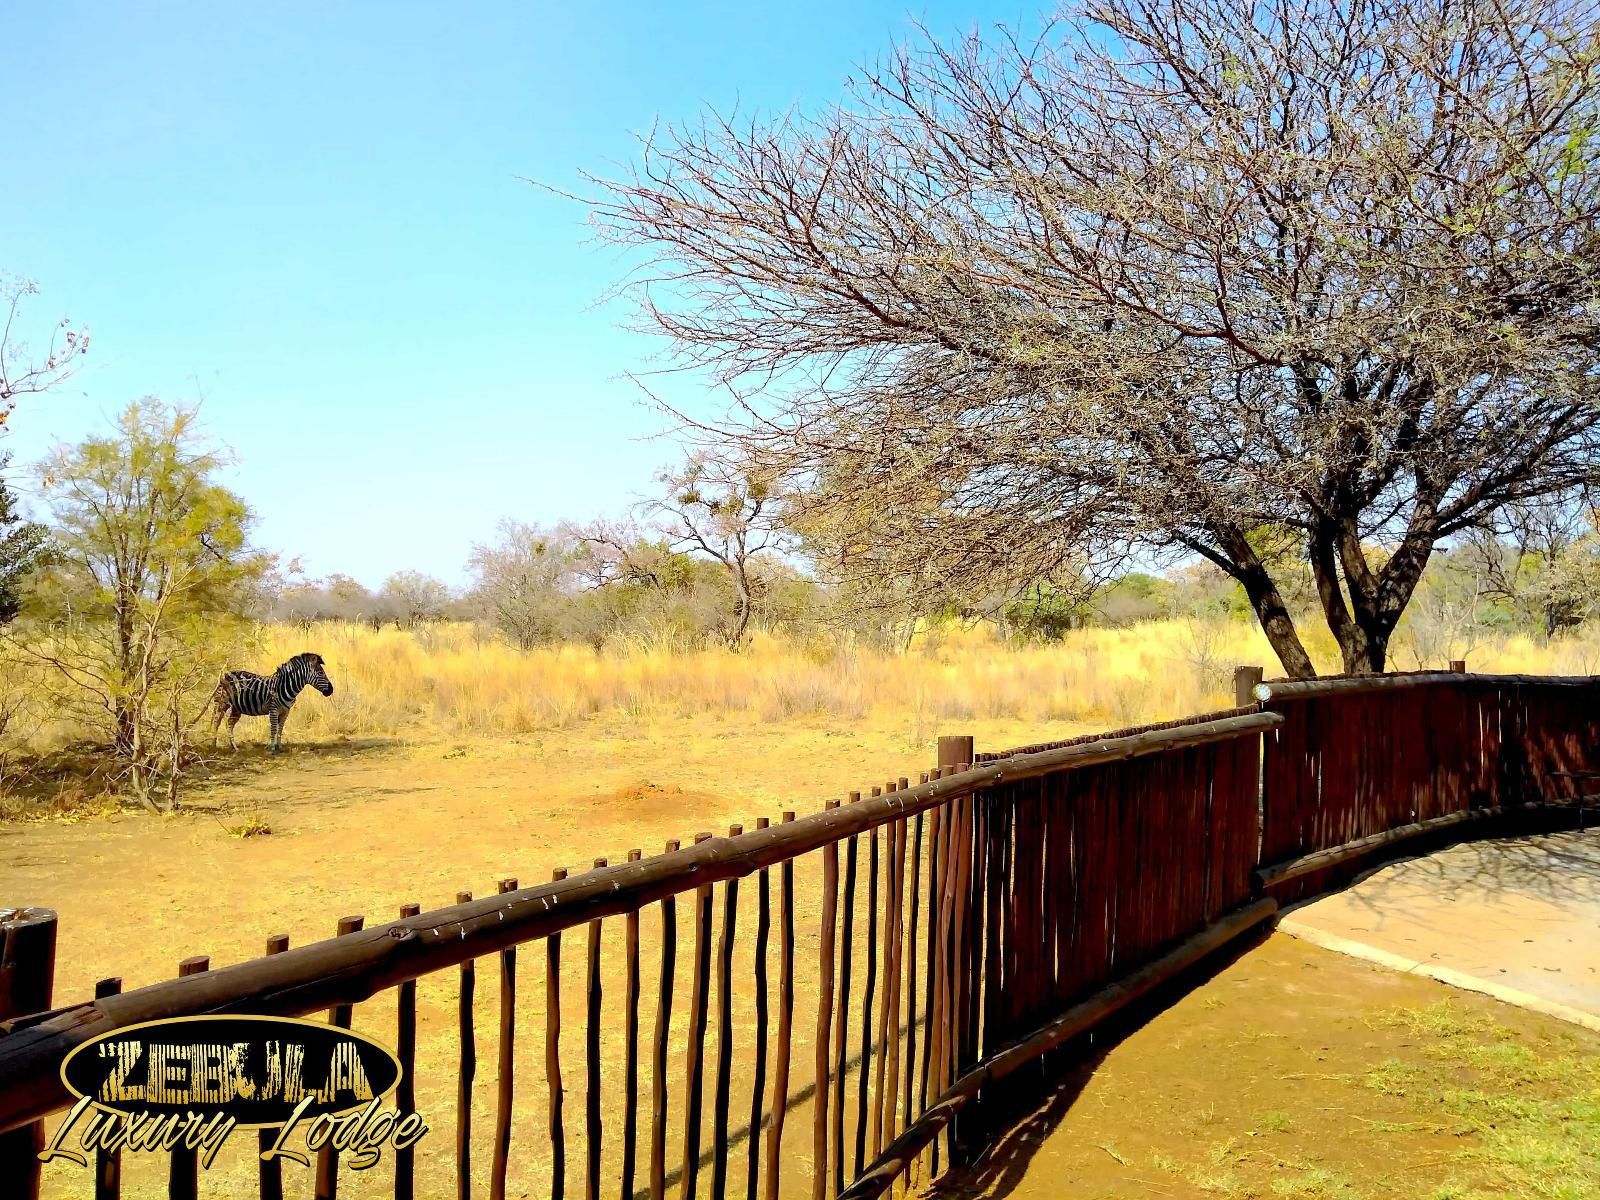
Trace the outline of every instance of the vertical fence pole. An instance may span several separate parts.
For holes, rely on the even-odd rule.
[[[459,965],[458,1012],[458,1041],[459,1049],[458,1072],[456,1150],[457,1168],[457,1200],[470,1200],[471,1188],[470,1154],[471,1146],[472,1087],[476,1069],[476,1052],[474,1024],[475,966],[471,958]],[[469,903],[473,897],[470,891],[459,891],[456,898],[458,904]]]
[[[879,869],[879,830],[875,826],[868,837],[869,853],[868,883],[865,895],[868,922],[864,945],[866,974],[861,1013],[861,1052],[857,1075],[857,1094],[854,1167],[852,1178],[860,1175],[866,1163],[865,1153],[868,1143],[870,1085],[872,1072],[874,997],[876,986],[879,932],[878,919]],[[883,794],[879,787],[874,787],[871,794],[875,798]]]
[[[516,947],[512,946],[500,951],[500,1009],[497,1072],[497,1098],[491,1166],[490,1189],[491,1200],[504,1200],[511,1138],[511,1113],[514,1100],[514,1053],[516,990]],[[517,890],[517,881],[514,877],[497,880],[497,893],[504,894]]]
[[[685,1111],[682,1170],[679,1193],[681,1200],[694,1200],[697,1190],[700,1151],[703,1084],[703,1055],[707,1029],[712,927],[712,885],[706,884],[696,888],[694,915],[695,936],[689,1019],[690,1023],[685,1066]],[[711,838],[710,833],[695,834],[694,843],[699,844]]]
[[[955,801],[959,819],[956,827],[954,892],[953,899],[951,1021],[949,1082],[953,1083],[974,1059],[970,1054],[970,1026],[969,1017],[972,994],[980,984],[973,973],[972,964],[980,961],[971,954],[970,924],[972,917],[971,895],[976,795],[970,792]],[[972,1160],[964,1133],[970,1126],[967,1115],[958,1113],[947,1130],[952,1166],[969,1166]],[[970,763],[957,765],[957,772],[968,770]]]
[[[640,911],[634,907],[625,916],[626,987],[625,1004],[625,1064],[622,1160],[619,1193],[622,1200],[631,1200],[634,1190],[638,1105],[638,1046],[640,983]],[[643,852],[636,848],[629,851],[626,861],[639,862]]]
[[[844,1108],[849,1055],[848,1046],[850,998],[853,957],[853,930],[858,852],[858,835],[850,835],[846,842],[846,856],[840,920],[838,980],[839,996],[834,1030],[835,1054],[832,1084],[830,1137],[835,1195],[842,1193],[846,1187],[845,1165]],[[852,804],[860,802],[861,792],[851,791],[847,802]]]
[[[652,1126],[650,1152],[650,1200],[665,1200],[666,1146],[668,1111],[668,1058],[675,966],[676,934],[676,913],[674,897],[668,895],[660,903],[662,925],[661,962],[653,1060],[652,1091]],[[677,839],[666,842],[666,853],[671,854],[681,848]]]
[[[95,1182],[95,1200],[119,1200],[121,1193],[121,1149],[107,1150],[103,1146],[96,1151]],[[96,999],[120,994],[123,986],[120,977],[112,977],[98,981],[94,989]]]
[[[767,966],[770,925],[770,880],[768,868],[761,868],[758,877],[757,912],[753,963],[755,984],[755,1024],[753,1040],[754,1064],[747,1149],[746,1200],[757,1200],[761,1181],[761,1132],[763,1111],[769,1019]],[[769,828],[769,818],[761,817],[755,822],[758,830]]]
[[[907,967],[906,973],[907,1019],[902,1127],[909,1126],[913,1118],[914,1077],[917,1060],[917,973],[921,870],[923,851],[923,813],[919,811],[914,818],[914,841],[910,856],[911,874],[908,890],[910,906]],[[921,783],[928,782],[929,772],[922,772]],[[924,1020],[928,1014],[923,1008]]]
[[[718,1035],[713,1104],[713,1129],[712,1200],[725,1200],[728,1158],[727,1136],[729,1121],[733,1031],[732,1008],[732,963],[738,904],[737,877],[723,882],[724,908],[718,948],[716,983],[718,995]],[[729,829],[729,838],[742,835],[743,827],[736,824]],[[759,1128],[751,1126],[750,1135],[752,1143],[759,1141]]]
[[[1244,707],[1255,703],[1254,689],[1256,685],[1262,682],[1264,677],[1264,669],[1259,666],[1240,665],[1235,668],[1233,677],[1234,683],[1235,703],[1236,707]]]
[[[772,1115],[767,1144],[763,1200],[777,1200],[780,1182],[782,1138],[785,1120],[790,1063],[792,1024],[795,999],[793,965],[795,944],[794,921],[794,884],[793,859],[786,859],[782,864],[780,876],[780,924],[781,928],[778,1036],[772,1083]],[[783,823],[793,822],[796,814],[792,811],[784,811]]]
[[[838,893],[838,842],[831,841],[823,847],[823,895],[819,937],[818,1005],[814,1067],[815,1089],[814,1100],[812,1200],[824,1200],[828,1192],[829,1170],[828,1106],[829,1096],[829,1039],[831,1028],[835,966],[835,933]],[[826,809],[836,809],[839,801],[829,801]]]
[[[898,1095],[898,1066],[900,1047],[898,1034],[899,946],[899,915],[902,881],[896,867],[903,868],[904,846],[903,840],[904,822],[897,821],[887,826],[885,871],[884,912],[885,939],[884,954],[884,984],[880,1005],[877,1037],[879,1049],[876,1065],[876,1095],[871,1124],[871,1154],[875,1160],[882,1151],[886,1130],[889,1141],[893,1139],[894,1100]]]
[[[415,1052],[417,1023],[416,1012],[416,980],[411,980],[401,984],[397,990],[397,1055],[401,1064],[401,1077],[396,1092],[396,1110],[403,1115],[415,1111]],[[395,1150],[394,1200],[414,1200],[415,1145]],[[400,918],[405,919],[420,915],[419,903],[411,902],[401,905]],[[268,1131],[263,1131],[262,1138],[268,1137]],[[282,1200],[281,1187],[277,1200]],[[287,949],[287,937],[283,940]]]
[[[0,909],[0,1020],[50,1009],[52,1002],[58,918],[53,910],[42,908]],[[0,1135],[0,1176],[16,1187],[19,1200],[38,1200],[41,1165],[36,1156],[45,1144],[44,1125],[41,1121]]]
[[[962,988],[957,972],[961,970],[962,940],[959,933],[965,914],[958,910],[962,872],[966,850],[962,835],[966,823],[968,803],[966,797],[955,797],[946,807],[943,834],[945,863],[937,880],[943,892],[939,908],[940,919],[942,1004],[936,1049],[942,1069],[937,1075],[939,1092],[958,1075]],[[941,735],[938,741],[938,766],[945,775],[965,770],[975,759],[974,737],[967,735]],[[945,1134],[947,1149],[954,1149],[954,1129],[947,1127]]]
[[[939,957],[938,939],[939,879],[941,868],[941,837],[944,813],[941,805],[928,810],[928,835],[925,927],[925,951],[923,977],[923,1004],[924,1036],[921,1050],[917,1105],[918,1114],[927,1112],[930,1096],[930,1080],[933,1070],[933,1050],[939,1025],[936,1007],[938,993],[937,980]],[[944,770],[936,767],[930,775],[930,780],[941,778]],[[940,1089],[934,1085],[931,1095],[935,1100]]]
[[[557,932],[546,939],[546,1025],[545,1048],[548,1095],[548,1126],[551,1149],[550,1195],[553,1200],[562,1200],[565,1186],[565,1157],[564,1098],[560,1060],[561,1015],[560,988],[561,936]],[[567,877],[566,868],[555,868],[551,879],[557,883]]]
[[[318,1153],[315,1193],[316,1200],[335,1200],[337,1191],[339,1152],[330,1144],[324,1144]],[[330,1023],[339,1028],[350,1029],[354,1010],[351,1005],[336,1005],[330,1011]],[[350,915],[339,918],[336,928],[337,935],[342,936],[359,931],[364,927],[364,917],[360,915]]]
[[[660,1200],[667,1195],[667,1044],[672,1033],[672,979],[677,968],[678,930],[677,903],[670,895],[661,900],[661,989],[656,1007],[656,1046],[651,1064],[650,1090],[650,1200]],[[667,842],[667,854],[676,853],[678,842]]]
[[[925,1042],[927,1066],[926,1084],[928,1096],[925,1106],[937,1102],[945,1083],[945,1049],[948,1039],[949,1004],[948,999],[950,892],[951,832],[956,814],[956,802],[952,799],[932,811],[936,814],[931,855],[934,867],[929,876],[929,1026]],[[940,1174],[941,1133],[928,1146],[929,1171],[934,1179]],[[953,768],[937,768],[937,777],[944,778]]]
[[[198,1193],[198,1166],[197,1151],[190,1149],[176,1149],[170,1152],[168,1195],[170,1200],[196,1200]],[[209,956],[194,956],[180,961],[178,973],[181,978],[209,971]]]
[[[257,1164],[259,1200],[283,1200],[282,1161],[278,1156],[268,1159],[260,1157],[270,1151],[278,1135],[278,1130],[264,1129],[258,1133],[258,1155]],[[290,938],[288,934],[269,935],[266,944],[266,952],[268,956],[286,952],[289,948]],[[397,1189],[397,1200],[411,1200],[409,1195],[402,1197]],[[409,1064],[404,1069],[409,1071]]]
[[[940,768],[965,766],[974,761],[974,738],[970,735],[941,735],[938,739],[938,755],[937,764]]]
[[[588,924],[586,999],[587,1009],[585,1031],[586,1041],[586,1200],[600,1200],[601,1158],[603,1143],[603,1121],[601,1107],[601,1027],[603,999],[601,960],[603,919],[593,919]],[[593,869],[600,870],[609,865],[606,858],[594,859]]]

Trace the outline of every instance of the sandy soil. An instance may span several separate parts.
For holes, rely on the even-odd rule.
[[[452,903],[458,890],[489,894],[503,876],[527,885],[549,879],[553,868],[588,869],[598,855],[619,861],[634,846],[656,854],[665,842],[792,810],[808,813],[850,790],[918,774],[936,760],[934,735],[900,725],[599,720],[534,738],[420,744],[340,742],[297,746],[277,759],[248,746],[173,818],[137,814],[0,826],[0,893],[9,903],[50,907],[60,914],[56,1000],[61,1004],[91,995],[96,980],[117,974],[127,989],[172,976],[183,957],[206,953],[216,967],[256,956],[271,933],[289,933],[293,946],[330,936],[342,913],[387,920],[408,900],[428,909]],[[420,981],[417,1107],[429,1120],[438,1154],[418,1153],[419,1197],[452,1193],[456,1089],[456,974],[446,971]],[[550,1175],[543,1040],[547,1005],[544,953],[531,946],[521,954],[517,1003],[515,1141],[508,1195],[544,1194]],[[783,1145],[793,1170],[809,1174],[811,1040],[816,1002],[818,855],[797,863],[796,1013],[793,1058],[797,1093]],[[582,1191],[584,1106],[584,933],[565,936],[561,996],[569,1190]],[[479,963],[475,1007],[478,1070],[473,1090],[473,1174],[487,1186],[498,1037],[498,963]],[[749,1097],[753,906],[746,898],[737,942],[734,1095]],[[691,897],[678,902],[671,1068],[679,1089],[686,1052],[692,956]],[[207,1195],[253,1195],[253,1166],[236,1140],[205,1182]],[[996,750],[1041,736],[1036,723],[976,720],[957,730]],[[606,923],[602,970],[613,1018],[624,978],[620,922]],[[640,1027],[654,1029],[658,913],[645,914],[646,965]],[[393,994],[358,1007],[355,1025],[392,1044]],[[126,1196],[164,1193],[164,1174],[147,1155],[125,1168]],[[602,1079],[609,1106],[622,1079],[621,1035],[611,1020],[604,1038]],[[385,1195],[392,1176],[386,1164],[342,1183],[341,1196]],[[46,1195],[82,1195],[79,1168],[55,1163],[47,1168]],[[673,1104],[669,1162],[682,1159],[681,1105]],[[272,834],[241,839],[229,830],[251,819],[267,824]],[[605,1164],[615,1172],[618,1154],[614,1111]],[[1084,730],[1063,725],[1043,735],[1067,737]],[[729,1182],[743,1192],[742,1158]]]
[[[1582,1095],[1600,1081],[1594,1067],[1600,1035],[1420,977],[1404,975],[1275,934],[1140,1026],[1097,1049],[975,1169],[954,1174],[937,1191],[951,1200],[990,1198],[1091,1200],[1288,1197],[1303,1200],[1485,1200],[1489,1197],[1600,1196],[1600,1161],[1592,1156],[1598,1121],[1591,1098],[1572,1105],[1591,1150],[1571,1164],[1545,1162],[1563,1136],[1560,1121],[1546,1142],[1527,1135],[1527,1172],[1514,1152],[1508,1165],[1495,1161],[1502,1142],[1520,1138],[1517,1112],[1540,1105],[1552,1080],[1587,1065],[1588,1077],[1571,1085]],[[1484,1044],[1519,1068],[1497,1079],[1504,1095],[1483,1082]],[[1482,1109],[1460,1100],[1485,1087]]]
[[[818,722],[764,726],[682,722],[648,726],[617,720],[527,739],[494,742],[301,746],[279,760],[245,751],[192,800],[189,813],[164,820],[138,815],[0,827],[0,899],[56,908],[62,916],[57,1002],[79,999],[103,976],[120,975],[129,989],[173,974],[180,958],[204,952],[216,966],[258,955],[268,934],[287,931],[296,945],[330,935],[340,914],[361,913],[376,923],[410,899],[435,908],[465,888],[484,895],[502,875],[536,883],[558,865],[583,870],[597,854],[619,859],[635,845],[654,853],[666,839],[818,806],[823,798],[923,770],[933,758],[933,732]],[[1230,1137],[1244,1138],[1257,1113],[1290,1112],[1290,1126],[1271,1143],[1282,1162],[1334,1160],[1381,1165],[1388,1150],[1359,1138],[1366,1110],[1348,1096],[1325,1104],[1323,1082],[1396,1051],[1401,1035],[1364,1026],[1362,1014],[1380,1005],[1426,1004],[1445,990],[1276,938],[1110,1052],[1073,1105],[1058,1104],[990,1162],[1021,1161],[1042,1178],[1075,1181],[1068,1195],[1191,1195],[1183,1172],[1150,1166],[1158,1153],[1180,1163]],[[510,1196],[548,1194],[551,1175],[543,1039],[549,994],[542,948],[526,947],[518,962]],[[451,1195],[456,1114],[456,973],[444,971],[419,984],[418,1106],[433,1130],[419,1152],[418,1196]],[[781,1157],[796,1194],[809,1194],[816,929],[814,855],[798,864],[797,989],[791,1106]],[[730,1194],[743,1196],[754,1037],[751,1012],[753,880],[746,881],[735,951]],[[583,932],[563,938],[567,967],[561,974],[568,1193],[581,1192],[584,1164]],[[472,1171],[477,1191],[486,1195],[498,1043],[499,963],[478,963]],[[603,1176],[617,1171],[621,1038],[615,1019],[623,974],[620,924],[608,921],[600,946],[607,1018],[602,1043]],[[676,1097],[689,1040],[690,898],[680,899],[670,1060]],[[202,1183],[206,1196],[253,1195],[253,1163],[241,1137]],[[125,1168],[127,1197],[165,1194],[161,1161],[140,1155]],[[1039,729],[1008,722],[969,723],[981,749],[1038,739]],[[358,1007],[355,1026],[387,1042],[395,1017],[391,996]],[[87,1196],[87,1173],[64,1163],[47,1168],[47,1196]],[[388,1164],[341,1180],[341,1196],[385,1195],[392,1177]],[[641,1030],[654,1029],[658,961],[646,954]],[[965,1183],[991,1194],[1013,1186],[1016,1171],[990,1169]],[[676,1105],[668,1132],[669,1164],[680,1162],[684,1135]],[[242,839],[229,831],[249,819],[270,825],[272,834]],[[1416,1119],[1418,1101],[1393,1100],[1396,1118]],[[856,1082],[847,1081],[847,1128],[854,1128]],[[1042,1149],[1019,1150],[1048,1127],[1057,1130]],[[644,914],[645,945],[652,946],[659,915]],[[1507,1013],[1516,1028],[1538,1019]],[[1407,1149],[1434,1153],[1429,1139]],[[861,1028],[853,1013],[852,1054]],[[289,1194],[310,1194],[304,1179]]]
[[[1600,1017],[1600,828],[1535,837],[1468,842],[1385,867],[1352,887],[1295,909],[1293,923],[1378,949],[1426,969],[1441,968]]]
[[[256,956],[269,934],[288,932],[294,945],[332,935],[339,915],[359,912],[375,923],[415,900],[426,909],[452,903],[458,890],[492,893],[496,879],[512,875],[526,885],[549,879],[553,868],[587,869],[598,855],[621,860],[632,847],[658,853],[669,837],[689,841],[698,830],[723,834],[732,823],[820,809],[826,799],[928,769],[936,760],[934,735],[899,726],[814,722],[761,725],[707,720],[652,723],[607,719],[533,737],[419,744],[350,740],[295,746],[277,759],[250,745],[188,800],[189,812],[163,819],[132,812],[106,818],[0,825],[0,902],[55,908],[61,918],[57,999],[86,995],[100,977],[120,974],[127,989],[170,976],[183,957],[207,953],[215,966]],[[1021,721],[976,721],[944,732],[974,734],[981,750],[1085,731],[1069,724],[1047,730]],[[255,817],[267,823],[272,835],[240,839],[228,829]]]

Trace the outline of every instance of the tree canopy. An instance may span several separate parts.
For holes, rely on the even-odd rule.
[[[1568,500],[1596,481],[1600,44],[1594,4],[1551,1],[1087,0],[1028,40],[1005,32],[901,49],[825,112],[740,121],[718,116],[653,133],[631,174],[597,184],[592,214],[604,235],[649,252],[637,284],[643,323],[671,337],[681,366],[707,371],[738,400],[718,430],[745,459],[800,489],[797,516],[843,574],[885,575],[944,592],[1016,588],[1113,567],[1134,554],[1207,559],[1239,582],[1287,671],[1314,674],[1280,581],[1285,563],[1310,564],[1317,606],[1352,673],[1384,669],[1389,639],[1436,545],[1497,523],[1510,505]]]
[[[230,643],[225,628],[241,612],[272,561],[248,544],[252,515],[243,501],[216,480],[226,459],[199,432],[194,413],[148,401],[129,406],[119,417],[115,433],[57,449],[38,470],[53,515],[52,554],[32,597],[36,620],[52,636],[29,642],[29,651],[52,665],[78,707],[103,721],[118,757],[126,763],[133,791],[146,799],[159,752],[170,758],[169,782],[176,796],[177,756],[193,714],[181,709],[193,688],[215,681]]]

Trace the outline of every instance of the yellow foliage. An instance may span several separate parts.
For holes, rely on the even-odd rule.
[[[850,718],[908,714],[917,719],[1002,718],[1115,726],[1161,720],[1232,705],[1231,672],[1237,663],[1264,664],[1269,677],[1280,673],[1264,637],[1252,623],[1163,620],[1122,628],[1077,630],[1057,644],[1006,645],[987,627],[923,631],[906,654],[803,644],[760,634],[742,653],[712,648],[689,652],[638,646],[618,652],[568,644],[523,652],[462,625],[435,625],[412,631],[335,625],[267,630],[260,671],[306,648],[325,654],[338,690],[330,702],[314,696],[295,707],[294,725],[307,736],[418,734],[510,735],[569,725],[599,713],[620,712],[637,717],[715,715],[774,721],[819,714]],[[1522,637],[1478,646],[1470,658],[1473,670],[1566,673],[1600,669],[1600,629],[1542,646]],[[1309,644],[1321,670],[1338,669],[1331,637]]]
[[[591,717],[618,714],[641,720],[706,716],[773,722],[820,716],[850,720],[907,720],[923,732],[954,719],[982,719],[1109,728],[1174,718],[1232,705],[1231,673],[1235,664],[1263,664],[1269,677],[1281,674],[1265,640],[1253,623],[1172,619],[1119,628],[1075,630],[1057,644],[1005,644],[989,627],[924,629],[904,655],[857,646],[798,642],[759,633],[741,653],[714,647],[690,652],[648,643],[600,651],[573,643],[523,652],[467,624],[433,624],[409,630],[338,624],[263,627],[238,667],[265,672],[304,649],[324,654],[337,691],[330,700],[307,692],[290,717],[292,738],[510,736],[575,725]],[[1481,641],[1468,655],[1474,671],[1562,674],[1600,672],[1600,628],[1544,644],[1522,637]],[[39,711],[28,729],[14,724],[10,736],[33,749],[47,749],[83,735],[63,713]],[[1303,631],[1320,670],[1337,671],[1338,657],[1325,630]],[[10,681],[40,699],[35,679]]]

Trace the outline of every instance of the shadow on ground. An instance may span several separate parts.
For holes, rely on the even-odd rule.
[[[236,751],[207,749],[195,766],[195,781],[213,785],[235,784],[256,778],[273,770],[308,760],[329,763],[355,760],[372,753],[393,749],[404,744],[401,739],[392,737],[345,738],[334,742],[321,742],[286,745],[280,753],[272,753],[266,744],[243,745]]]
[[[1027,1174],[1037,1151],[1064,1120],[1103,1062],[1122,1042],[1181,997],[1197,989],[1262,944],[1270,934],[1270,928],[1262,928],[1243,939],[1214,953],[1088,1034],[1051,1053],[1006,1080],[1000,1099],[983,1101],[982,1111],[966,1117],[958,1137],[969,1141],[968,1165],[952,1168],[925,1193],[942,1200],[1000,1200],[1012,1194]]]
[[[101,814],[120,810],[139,811],[141,806],[120,785],[123,765],[110,757],[102,745],[77,742],[39,757],[9,762],[0,795],[0,826],[9,821]],[[348,762],[403,745],[399,738],[373,737],[287,746],[281,753],[273,754],[265,744],[247,744],[234,751],[202,744],[188,768],[181,805],[201,811],[223,811],[230,807],[209,797],[211,790],[252,782],[274,771],[309,761],[321,764]]]
[[[1400,886],[1444,900],[1469,894],[1473,899],[1491,901],[1508,896],[1533,897],[1556,902],[1600,902],[1600,838],[1592,824],[1589,829],[1531,838],[1498,838],[1461,842],[1434,853],[1398,859],[1359,877],[1358,884],[1384,871]],[[1347,891],[1351,904],[1378,915],[1380,892],[1353,886]]]

